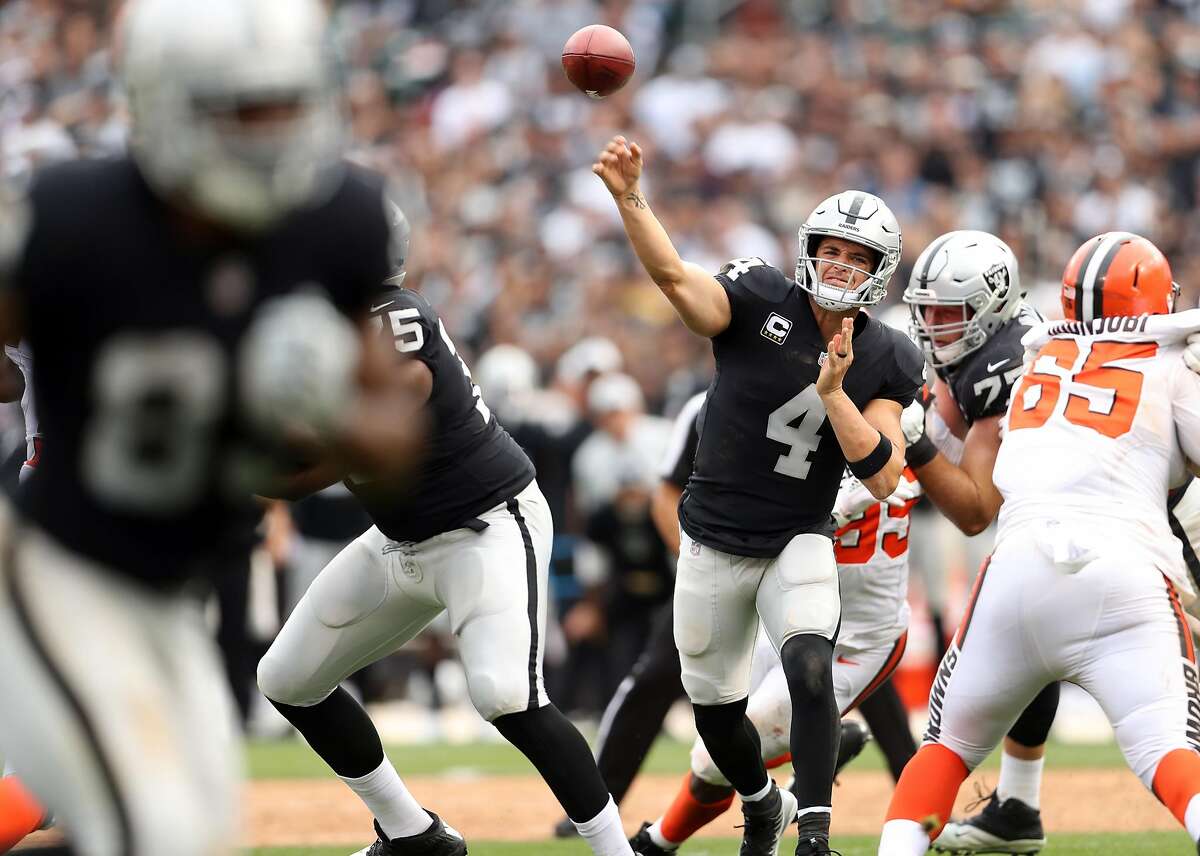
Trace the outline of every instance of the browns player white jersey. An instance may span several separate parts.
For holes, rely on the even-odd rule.
[[[1060,560],[1085,564],[1091,556],[1091,546],[1108,551],[1130,549],[1151,557],[1156,568],[1171,579],[1186,602],[1196,595],[1183,563],[1179,541],[1172,536],[1166,513],[1167,489],[1186,479],[1185,459],[1200,460],[1200,377],[1188,370],[1180,357],[1186,335],[1200,328],[1200,311],[1168,316],[1114,317],[1088,322],[1051,322],[1032,329],[1022,340],[1029,355],[1026,372],[1015,390],[1005,422],[1005,434],[995,466],[994,482],[1005,498],[999,516],[998,543],[1032,521],[1056,520],[1063,524],[1052,548]]]
[[[860,650],[894,642],[907,628],[910,610],[907,602],[909,513],[919,496],[897,505],[876,502],[836,531],[834,543],[842,600],[842,622],[837,641],[838,646]],[[913,472],[906,468],[903,478],[915,484],[917,480]]]

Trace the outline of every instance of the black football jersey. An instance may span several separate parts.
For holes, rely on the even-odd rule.
[[[243,421],[237,390],[240,340],[264,301],[303,288],[322,290],[345,315],[361,319],[371,295],[389,271],[387,224],[381,179],[357,168],[348,168],[334,193],[320,204],[292,213],[271,229],[253,236],[193,231],[153,194],[130,158],[64,163],[41,172],[28,195],[31,234],[5,277],[24,303],[27,335],[36,358],[33,373],[42,431],[56,452],[42,461],[21,500],[22,513],[69,549],[103,563],[119,573],[168,586],[215,569],[223,541],[244,530],[256,519],[247,474],[266,460]]]
[[[702,418],[706,392],[699,392],[687,401],[676,417],[668,449],[661,467],[661,478],[681,488],[685,488],[693,469],[696,450],[699,439],[699,423]]]
[[[1021,339],[1030,328],[1043,320],[1036,310],[1023,303],[1017,314],[996,331],[981,347],[947,372],[941,373],[951,392],[965,422],[969,426],[984,418],[1002,415],[1006,412],[1013,387],[1023,374],[1023,349]]]
[[[716,278],[728,292],[732,315],[730,326],[712,340],[717,370],[708,391],[693,470],[680,504],[681,527],[696,541],[737,556],[775,557],[795,534],[810,532],[833,535],[831,512],[846,463],[815,386],[825,345],[806,292],[778,270],[757,259],[741,259],[727,265]],[[855,318],[854,360],[843,382],[845,393],[861,409],[874,399],[891,399],[904,406],[912,402],[923,384],[924,361],[919,349],[905,336],[861,311]]]
[[[417,475],[404,485],[373,481],[367,476],[353,476],[345,482],[363,504],[380,530],[394,540],[419,541],[459,527],[496,505],[515,496],[534,479],[534,467],[522,449],[498,423],[482,399],[480,392],[436,312],[420,294],[406,288],[390,288],[376,293],[370,307],[372,323],[394,343],[396,350],[422,361],[433,375],[433,387],[427,407],[432,419],[430,447]]]

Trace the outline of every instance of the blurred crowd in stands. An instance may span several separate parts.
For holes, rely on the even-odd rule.
[[[637,651],[646,610],[670,593],[670,565],[649,521],[648,502],[672,414],[710,378],[709,345],[686,331],[631,257],[614,207],[589,167],[598,149],[615,132],[639,141],[647,152],[644,190],[684,257],[715,270],[731,257],[758,256],[788,272],[794,264],[796,229],[820,198],[854,186],[883,196],[904,228],[904,258],[885,305],[896,308],[912,263],[929,239],[952,228],[995,231],[1015,249],[1031,301],[1053,313],[1062,266],[1082,238],[1113,228],[1140,232],[1164,249],[1183,288],[1183,307],[1196,306],[1200,284],[1200,5],[1189,0],[468,0],[351,0],[331,3],[343,66],[352,157],[387,172],[415,230],[407,283],[426,294],[465,353],[493,410],[533,455],[559,531],[554,567],[563,633],[556,701],[584,713],[602,705]],[[124,110],[109,51],[116,0],[6,0],[0,4],[0,178],[18,186],[44,161],[120,151],[125,137]],[[567,84],[558,62],[562,44],[576,28],[597,21],[619,28],[633,43],[639,70],[626,89],[603,101],[590,100]],[[303,566],[296,579],[310,578],[325,553],[286,535],[289,525],[319,542],[350,536],[358,523],[319,512],[293,514],[269,551],[279,565]]]

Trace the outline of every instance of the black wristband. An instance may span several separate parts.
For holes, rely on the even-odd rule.
[[[875,475],[888,463],[892,454],[893,444],[886,436],[880,433],[880,439],[878,444],[864,459],[846,463],[852,474],[861,480],[865,480]]]
[[[931,461],[938,453],[937,447],[927,435],[923,434],[916,442],[906,447],[905,456],[907,465],[914,468],[923,466]]]

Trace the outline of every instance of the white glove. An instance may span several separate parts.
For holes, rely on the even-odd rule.
[[[1187,337],[1187,346],[1183,353],[1184,362],[1191,371],[1200,374],[1200,333],[1193,333]]]
[[[277,438],[296,433],[316,439],[334,434],[356,394],[355,374],[360,360],[359,335],[352,323],[325,299],[315,293],[296,293],[271,299],[261,307],[242,340],[239,357],[241,388],[245,410],[256,427]]]
[[[901,416],[901,427],[905,437],[906,444],[911,445],[917,443],[926,432],[926,408],[919,397],[903,409]]]

